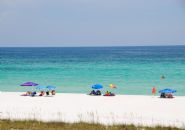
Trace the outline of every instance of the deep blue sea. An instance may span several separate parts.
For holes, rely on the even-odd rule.
[[[33,87],[21,87],[20,84],[28,81],[32,81],[40,84],[41,85],[53,85],[57,87],[57,92],[70,93],[88,93],[91,89],[91,85],[98,83],[103,85],[104,87],[102,91],[110,90],[118,94],[135,94],[150,95],[152,86],[156,86],[157,90],[168,88],[176,89],[177,91],[176,95],[185,95],[185,46],[138,46],[136,47],[73,47],[31,48],[0,48],[0,91],[24,91],[28,89],[36,89]],[[108,84],[115,84],[118,89],[110,89]],[[166,77],[161,80],[161,76]]]

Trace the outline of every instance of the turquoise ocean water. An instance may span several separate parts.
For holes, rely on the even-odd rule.
[[[142,94],[147,95],[151,94],[151,90],[152,86],[156,86],[157,90],[168,88],[176,89],[177,91],[176,95],[185,95],[185,46],[143,46],[139,47],[85,47],[43,48],[0,48],[0,91],[24,91],[28,89],[33,89],[35,88],[22,87],[18,85],[27,81],[32,81],[40,84],[41,85],[52,85],[57,86],[57,91],[67,93],[88,93],[91,89],[90,85],[98,83],[103,85],[104,87],[103,91],[110,90],[108,86],[111,83],[116,84],[118,89],[111,90],[118,94]],[[164,74],[165,79],[161,80],[160,77]]]

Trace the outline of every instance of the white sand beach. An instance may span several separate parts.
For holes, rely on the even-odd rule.
[[[108,125],[115,124],[129,124],[149,126],[154,126],[158,125],[165,126],[173,126],[181,128],[185,128],[185,96],[177,96],[172,99],[162,99],[157,96],[128,95],[117,95],[113,97],[95,96],[91,96],[83,94],[72,94],[58,93],[52,97],[39,97],[19,96],[23,93],[17,92],[0,92],[0,119],[23,120],[29,120],[52,121],[70,122],[70,123],[82,121],[87,122],[92,122],[104,124]]]

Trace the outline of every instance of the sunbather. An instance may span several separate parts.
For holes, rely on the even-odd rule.
[[[55,90],[52,90],[51,93],[53,95],[57,94],[56,93]]]
[[[32,97],[36,95],[36,91],[35,91],[34,92],[33,91],[31,95]]]
[[[43,96],[45,93],[46,92],[42,91],[41,92],[39,95],[39,96]]]
[[[110,96],[115,96],[115,94],[110,92]]]
[[[108,92],[107,90],[105,94],[109,94],[109,90]]]
[[[96,95],[101,95],[101,91],[99,90],[97,90],[96,93]]]
[[[169,98],[173,98],[173,97],[172,93],[169,93],[165,95],[167,96],[165,97]]]
[[[25,92],[27,93],[20,95],[23,96],[30,96],[31,94],[31,92],[29,91]]]
[[[166,94],[165,93],[161,93],[160,97],[162,98],[166,98]]]
[[[106,91],[106,93],[102,96],[115,96],[115,94],[108,91]]]
[[[47,91],[46,93],[47,97],[49,95],[49,91]]]
[[[89,95],[96,95],[96,94],[95,90],[92,90]]]

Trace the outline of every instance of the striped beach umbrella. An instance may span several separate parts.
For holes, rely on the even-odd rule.
[[[109,87],[112,88],[117,88],[116,85],[112,84],[110,84]]]

